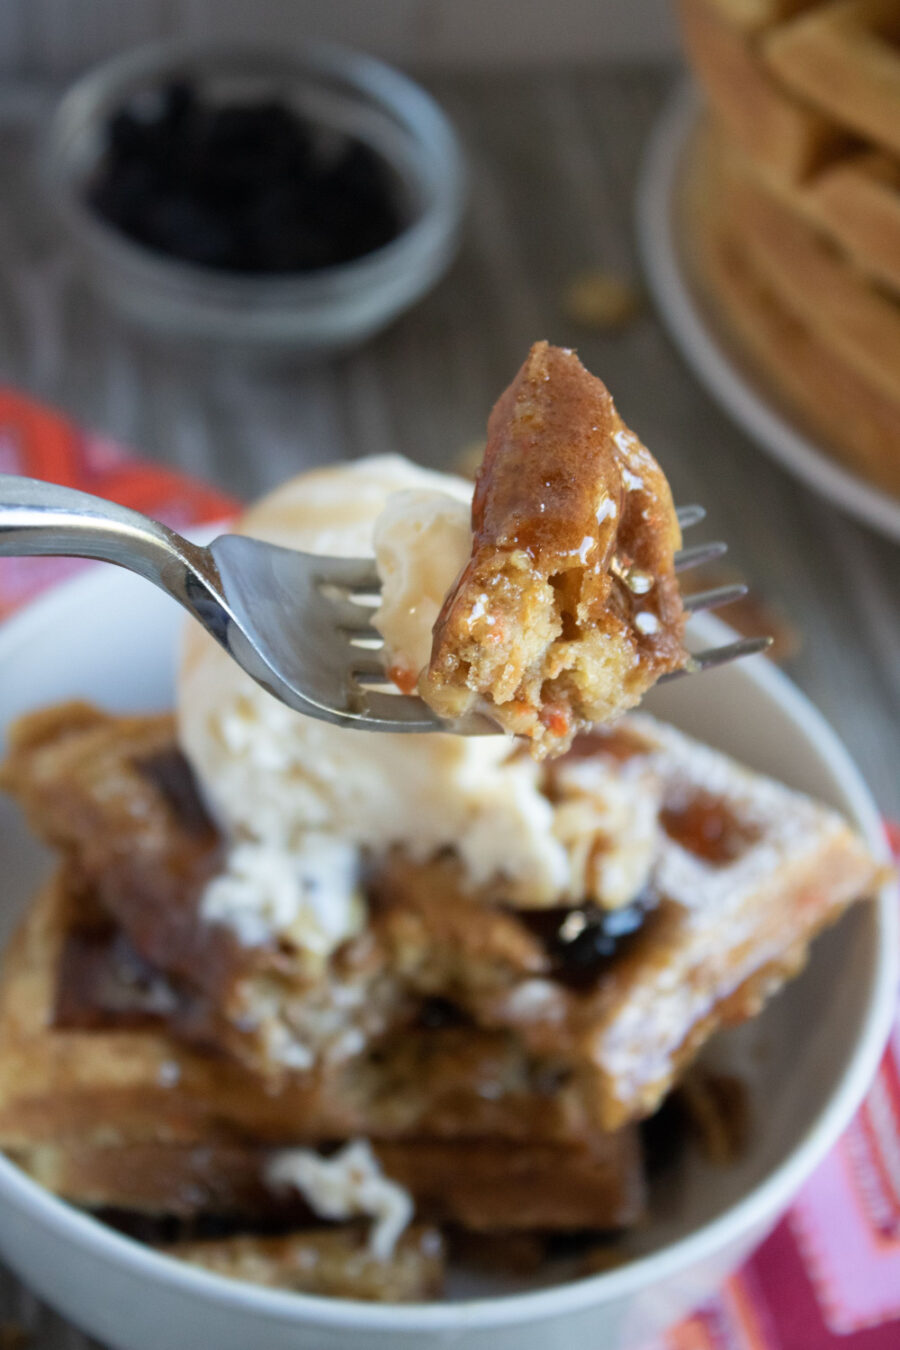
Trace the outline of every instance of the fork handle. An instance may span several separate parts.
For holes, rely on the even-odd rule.
[[[62,555],[104,560],[137,573],[161,588],[206,624],[215,616],[215,609],[224,607],[218,571],[209,551],[193,544],[163,524],[127,508],[76,489],[16,475],[0,474],[0,556]]]

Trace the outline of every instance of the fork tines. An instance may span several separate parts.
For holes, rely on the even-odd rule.
[[[373,718],[435,726],[439,723],[417,697],[386,691],[394,688],[377,652],[382,643],[370,620],[380,591],[380,582],[373,559],[329,559],[322,559],[320,583],[332,604],[337,629],[342,632],[353,649],[349,669],[352,680],[366,700],[366,713]],[[743,657],[764,651],[773,641],[768,637],[745,637],[715,648],[710,648],[692,655],[682,668],[661,678],[667,680],[718,666]],[[748,592],[744,583],[732,583],[684,595],[684,608],[690,614],[710,610],[733,603]],[[728,550],[725,541],[713,541],[678,550],[674,557],[675,571],[679,574],[724,556]],[[705,509],[697,503],[677,508],[676,514],[680,528],[685,530],[705,519]]]
[[[727,644],[692,654],[683,667],[662,677],[661,682],[716,667],[744,657],[764,652],[771,644],[773,638],[766,636],[740,638]],[[747,594],[748,588],[745,583],[733,583],[698,592],[690,593],[684,597],[684,608],[689,613],[698,613],[730,604]],[[724,556],[728,546],[723,540],[679,550],[675,555],[675,570],[679,574],[689,569]],[[685,529],[705,519],[705,510],[699,503],[676,509],[680,528]]]

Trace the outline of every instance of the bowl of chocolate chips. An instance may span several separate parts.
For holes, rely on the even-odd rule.
[[[309,357],[348,347],[378,331],[430,289],[446,269],[456,249],[465,196],[463,159],[455,133],[440,108],[421,87],[379,61],[333,44],[311,43],[280,51],[164,43],[131,51],[93,69],[65,92],[46,129],[40,151],[41,182],[92,287],[114,308],[143,327],[204,343],[230,343],[249,350],[275,347]]]

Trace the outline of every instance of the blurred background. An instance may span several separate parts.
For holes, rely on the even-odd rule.
[[[664,0],[560,0],[551,6],[538,0],[357,0],[252,0],[127,0],[5,0],[0,9],[0,49],[4,74],[68,74],[134,44],[176,35],[204,39],[290,39],[304,33],[348,43],[391,61],[430,69],[492,67],[598,58],[672,55],[676,45],[673,7]]]

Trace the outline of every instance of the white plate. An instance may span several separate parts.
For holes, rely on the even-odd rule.
[[[499,1288],[482,1283],[478,1298],[419,1307],[376,1306],[275,1292],[225,1280],[158,1255],[64,1204],[0,1158],[0,1253],[46,1300],[105,1344],[129,1350],[158,1350],[159,1344],[207,1350],[422,1350],[559,1350],[633,1350],[710,1295],[765,1234],[850,1119],[876,1067],[893,1015],[898,938],[894,902],[886,892],[877,904],[857,907],[817,943],[808,969],[752,1023],[716,1039],[718,1060],[746,1065],[757,1106],[751,1147],[736,1166],[712,1168],[694,1160],[681,1173],[678,1188],[643,1236],[643,1254],[626,1266],[588,1279],[498,1296]],[[160,709],[170,705],[180,610],[160,593],[128,573],[99,568],[57,589],[0,630],[0,728],[26,709],[69,697],[87,697],[116,710]],[[783,676],[760,658],[670,685],[653,697],[654,710],[688,731],[843,809],[883,857],[887,852],[877,811],[848,756],[821,717]],[[49,864],[9,802],[0,800],[0,860],[4,881],[0,910],[7,933]],[[700,642],[720,642],[724,626],[706,617],[695,626]]]
[[[743,358],[694,288],[679,237],[678,222],[679,191],[702,106],[693,87],[686,85],[677,92],[662,114],[649,143],[641,173],[637,201],[637,221],[640,250],[648,284],[674,342],[710,394],[761,448],[804,482],[840,508],[893,539],[900,541],[900,502],[842,467],[802,424],[773,404],[770,392],[749,361]]]

